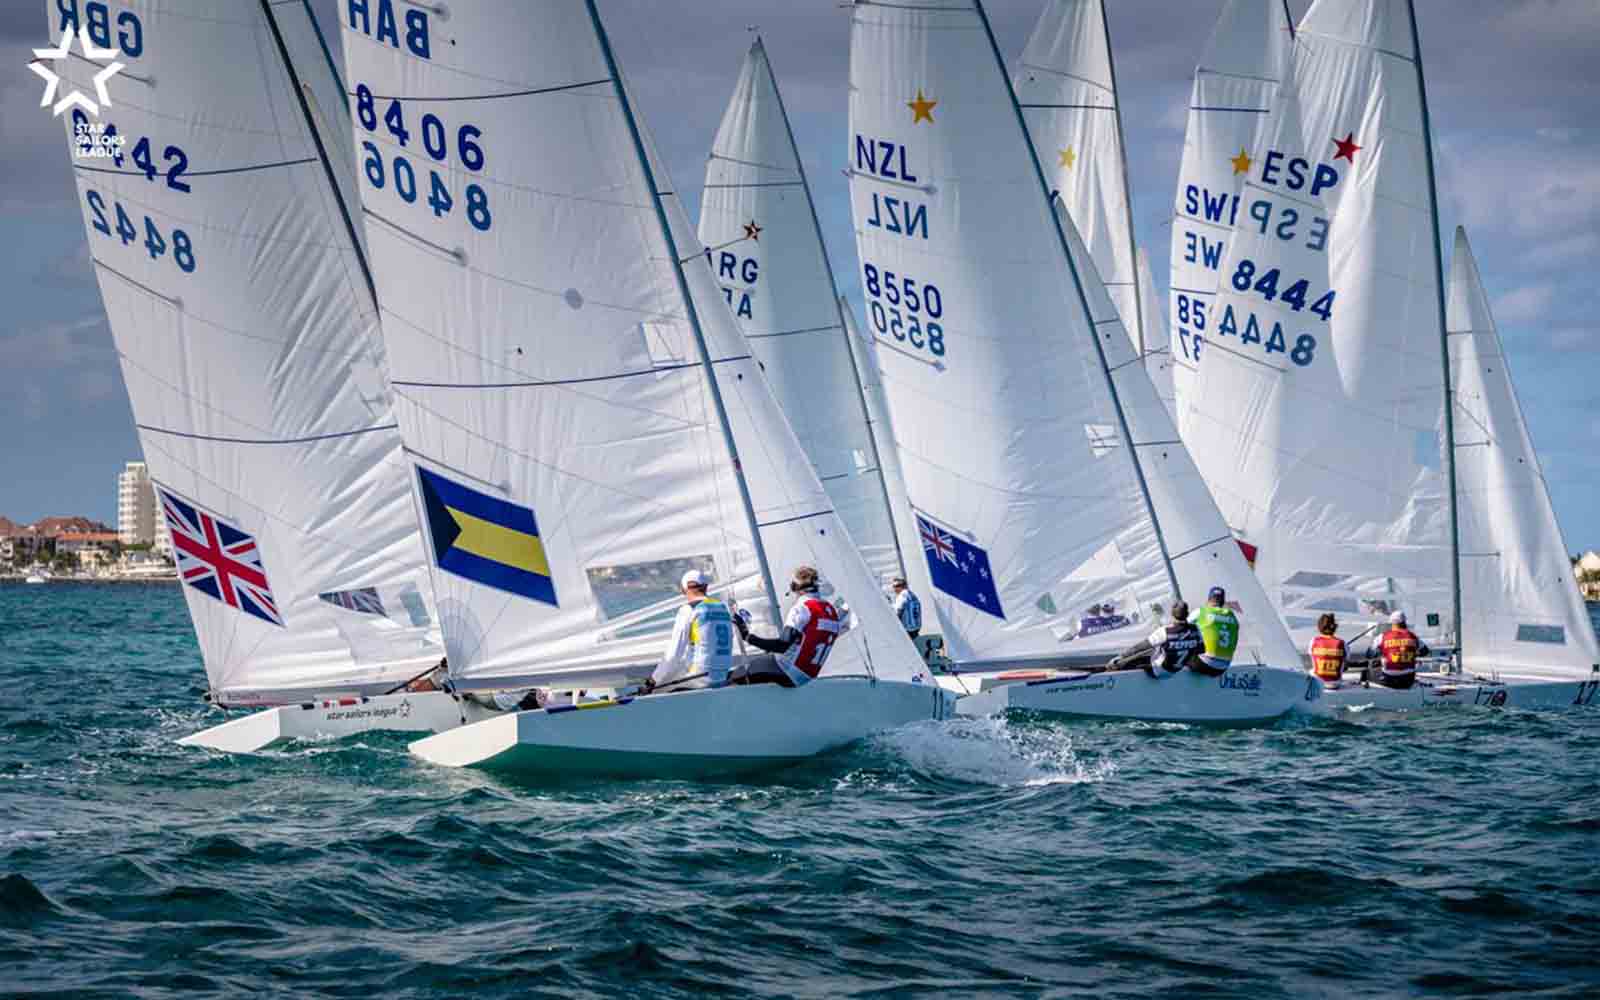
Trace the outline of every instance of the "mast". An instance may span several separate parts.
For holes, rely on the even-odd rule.
[[[1056,211],[1056,202],[1041,165],[988,17],[981,0],[973,0],[974,10],[978,14],[1006,87],[1009,98],[1042,194],[1084,315],[1091,321],[1091,337],[1116,415],[1121,435],[1127,449],[1162,556],[1174,599],[1182,600],[1182,593],[1156,511],[1125,413],[1097,331],[1093,329],[1092,312],[1076,265]]]
[[[305,95],[304,90],[274,16],[270,0],[260,0],[261,9],[272,35],[309,133],[315,146],[333,197],[339,208],[340,214],[350,238],[352,249],[361,269],[371,301],[376,309],[377,296],[374,278],[348,206],[345,201],[336,175]]]
[[[1443,371],[1445,446],[1443,450],[1448,472],[1453,620],[1456,640],[1455,663],[1458,668],[1463,659],[1462,594],[1455,435],[1454,430],[1454,391],[1452,379],[1439,225],[1436,180],[1431,128],[1414,0],[1407,0],[1423,129],[1436,282],[1437,314]]]
[[[1145,341],[1145,325],[1143,319],[1144,304],[1141,284],[1138,278],[1138,265],[1136,253],[1136,237],[1132,207],[1132,190],[1129,178],[1126,148],[1126,138],[1120,106],[1120,101],[1105,2],[1100,0],[1103,33],[1111,82],[1124,196],[1125,217],[1128,235],[1130,259],[1127,264],[1134,283],[1134,318],[1135,332],[1134,339],[1142,366],[1145,362],[1149,348]]]
[[[672,264],[675,281],[689,322],[739,490],[765,592],[769,602],[769,621],[776,626],[781,622],[778,600],[758,521],[717,380],[713,363],[683,269],[683,262],[675,242],[652,167],[605,30],[599,16],[594,0],[584,0],[642,171],[650,192],[658,223]]]
[[[833,292],[840,333],[844,341],[857,391],[856,396],[863,420],[868,429],[868,443],[890,527],[900,574],[904,576],[907,570],[892,503],[883,472],[883,464],[867,407],[858,364],[845,321],[843,300],[838,294],[838,287],[817,214],[803,163],[770,59],[766,54],[762,40],[758,34],[755,44],[762,52],[778,107],[795,160],[797,170],[830,287]]]

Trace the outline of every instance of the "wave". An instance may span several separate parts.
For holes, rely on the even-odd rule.
[[[1001,717],[961,717],[941,722],[916,723],[873,738],[873,745],[891,754],[914,771],[929,778],[1000,787],[1057,785],[1105,781],[1116,773],[1116,763],[1108,758],[1085,760],[1075,750],[1071,734],[1062,728],[1043,726],[1014,726]]]

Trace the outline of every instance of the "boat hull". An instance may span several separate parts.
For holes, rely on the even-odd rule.
[[[712,777],[777,767],[833,750],[880,731],[953,714],[955,697],[937,686],[843,677],[824,678],[795,690],[766,685],[731,687],[628,699],[591,706],[511,713],[414,741],[410,751],[430,763],[525,773],[619,777]]]
[[[1600,674],[1583,680],[1505,675],[1489,678],[1457,674],[1419,673],[1417,682],[1411,689],[1399,690],[1350,680],[1326,689],[1313,710],[1315,714],[1334,715],[1342,712],[1375,709],[1404,711],[1451,707],[1515,708],[1529,710],[1555,710],[1593,705],[1600,701]]]
[[[1232,726],[1264,724],[1296,711],[1308,711],[1322,696],[1321,684],[1301,670],[1262,666],[1235,666],[1220,678],[1206,677],[1190,671],[1158,681],[1142,670],[1052,675],[1006,682],[1004,673],[990,678],[957,675],[955,681],[978,682],[978,691],[959,700],[957,713],[967,715],[987,715],[1009,710],[1038,712],[1062,716]]]
[[[472,703],[459,702],[446,692],[429,692],[321,699],[298,704],[268,708],[218,725],[179,740],[180,745],[204,747],[224,752],[241,753],[255,752],[285,740],[337,739],[374,731],[429,733],[454,728],[488,715],[490,711]]]

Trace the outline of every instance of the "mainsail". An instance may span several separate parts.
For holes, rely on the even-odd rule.
[[[1525,424],[1486,294],[1464,230],[1457,229],[1452,260],[1447,315],[1457,407],[1457,487],[1460,498],[1464,667],[1584,678],[1600,661],[1595,634],[1571,571],[1566,548],[1533,444]]]
[[[121,13],[108,39],[61,4],[48,4],[53,35],[72,30],[114,47],[126,68],[112,82],[113,102],[94,119],[77,110],[67,120],[89,245],[144,451],[172,539],[213,697],[222,704],[268,703],[323,692],[389,687],[437,658],[431,592],[400,450],[375,307],[331,157],[309,111],[310,94],[330,92],[307,9],[300,5],[216,4],[191,0]],[[53,65],[69,85],[94,94],[95,63],[62,58]]]
[[[1440,277],[1425,106],[1411,14],[1406,0],[1317,0],[1298,29],[1295,62],[1258,145],[1242,150],[1249,169],[1222,259],[1220,291],[1205,311],[1202,364],[1183,405],[1186,439],[1195,448],[1217,501],[1241,540],[1254,548],[1257,569],[1292,632],[1308,634],[1323,610],[1353,621],[1379,621],[1391,610],[1404,610],[1435,646],[1452,635],[1452,520]]]
[[[1151,303],[1150,307],[1140,311],[1144,329],[1142,344],[1147,345],[1144,354],[1146,368],[1169,416],[1175,425],[1178,417],[1174,383],[1176,365],[1172,353],[1165,313],[1156,294],[1154,281],[1147,251],[1141,246],[1137,253],[1138,288],[1141,302]]]
[[[1013,76],[1016,97],[1024,112],[1037,155],[1050,183],[1083,237],[1126,330],[1132,338],[1162,396],[1170,395],[1167,340],[1146,341],[1149,324],[1144,314],[1159,308],[1140,285],[1124,135],[1104,0],[1047,0]]]
[[[876,445],[873,440],[833,278],[804,173],[775,77],[762,42],[758,38],[747,54],[709,157],[698,231],[719,284],[776,397],[863,558],[881,580],[903,572]]]
[[[1207,322],[1221,278],[1222,257],[1237,213],[1242,189],[1255,161],[1260,158],[1260,136],[1277,97],[1292,47],[1293,29],[1284,0],[1229,0],[1209,38],[1195,74],[1173,218],[1170,269],[1171,362],[1177,424],[1187,441],[1199,443],[1190,430],[1189,402],[1193,396],[1191,385],[1209,331]]]
[[[853,606],[859,622],[827,660],[827,672],[913,678],[922,666],[865,567],[752,356],[632,105],[592,2],[543,0],[515,7],[410,8],[402,25],[353,9],[343,34],[363,173],[361,191],[404,433],[425,518],[451,671],[466,689],[634,675],[660,655],[683,569],[710,570],[718,593],[730,594],[770,621],[779,613],[771,574],[812,563]]]
[[[850,175],[863,281],[906,483],[934,590],[924,600],[937,612],[951,656],[963,665],[1098,656],[1140,637],[1164,614],[1176,591],[1198,603],[1212,584],[1224,585],[1242,609],[1248,633],[1240,656],[1294,664],[1297,656],[1208,495],[1065,212],[1055,213],[981,7],[970,0],[926,0],[915,5],[856,3],[852,18]]]

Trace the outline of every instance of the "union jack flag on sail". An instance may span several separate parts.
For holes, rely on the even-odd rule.
[[[196,507],[158,486],[157,491],[171,538],[180,576],[185,584],[223,603],[274,625],[284,625],[265,573],[255,538],[207,512]]]
[[[354,612],[386,616],[386,611],[375,586],[352,590],[332,592],[319,594],[319,598],[323,601]]]

